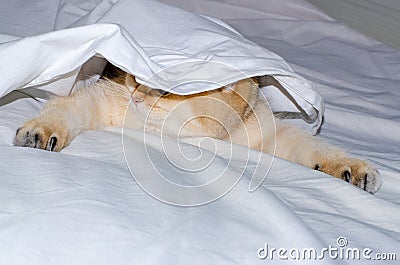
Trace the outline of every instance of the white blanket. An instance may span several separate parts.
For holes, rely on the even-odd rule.
[[[40,31],[46,34],[34,35],[39,31],[31,29],[31,20],[39,21],[54,14],[52,9],[39,9],[43,2],[27,5],[20,15],[9,17],[3,32],[9,34],[0,38],[0,58],[4,58],[0,70],[3,74],[12,78],[2,79],[0,95],[4,95],[14,89],[42,85],[41,89],[54,90],[54,81],[58,80],[56,92],[65,94],[71,90],[71,82],[65,81],[74,79],[80,66],[95,55],[99,55],[128,72],[134,74],[141,83],[145,82],[151,87],[169,90],[179,94],[189,94],[214,89],[247,77],[262,75],[274,75],[282,84],[288,92],[274,93],[275,110],[284,111],[303,111],[309,115],[312,121],[312,130],[315,134],[322,121],[323,109],[322,99],[313,89],[311,83],[293,72],[287,63],[280,57],[245,38],[221,21],[198,15],[154,1],[142,0],[121,0],[114,3],[106,1],[90,7],[85,14],[75,13],[75,8],[81,8],[82,3],[61,3],[53,22],[54,26]],[[21,25],[20,16],[24,15],[30,18],[26,23],[26,29],[17,34],[30,37],[24,38],[14,36],[15,24]],[[74,24],[64,24],[71,19],[75,18]],[[294,102],[289,100],[284,93],[289,93]],[[49,82],[53,83],[50,87],[42,86]],[[61,80],[66,85],[60,86]]]
[[[293,249],[315,248],[318,252],[331,246],[341,250],[370,248],[372,258],[377,253],[400,253],[400,158],[398,149],[400,128],[399,87],[400,53],[345,27],[302,0],[200,1],[164,0],[192,11],[221,18],[249,39],[284,57],[293,69],[313,82],[326,101],[325,121],[319,134],[325,139],[371,161],[381,171],[383,186],[376,195],[371,195],[342,181],[276,158],[263,185],[253,193],[248,192],[251,173],[245,172],[237,185],[221,199],[204,206],[188,208],[167,205],[151,197],[133,181],[123,156],[120,129],[112,129],[85,133],[79,136],[61,153],[14,147],[12,143],[15,131],[26,119],[37,115],[44,103],[30,99],[21,99],[0,106],[0,264],[282,264],[277,252],[264,260],[257,257],[262,247]],[[67,76],[76,76],[80,64],[98,52],[126,70],[139,75],[143,81],[152,73],[145,56],[139,56],[134,49],[126,49],[128,55],[145,64],[117,64],[121,58],[109,48],[114,40],[131,45],[132,38],[123,34],[130,31],[111,25],[92,25],[43,35],[39,34],[80,24],[87,24],[112,15],[103,11],[117,7],[122,18],[132,16],[128,1],[76,1],[13,2],[1,5],[1,40],[15,40],[1,45],[2,95],[21,86],[29,86],[51,80],[69,80],[64,83],[45,83],[44,89],[56,91],[55,84],[65,93],[74,83]],[[287,263],[343,264],[366,263],[365,256],[360,261],[332,258],[325,252],[325,259],[295,262],[286,252]],[[149,146],[159,169],[164,169],[172,177],[181,173],[166,167],[161,147],[152,142]],[[214,173],[226,167],[227,161],[221,153],[209,170],[199,177],[212,178]],[[86,42],[87,46],[77,50],[73,39],[65,39],[60,43],[55,40],[70,34],[80,36],[79,40],[88,40],[97,35],[100,41]],[[129,147],[141,147],[142,136],[132,132],[124,139]],[[250,172],[260,153],[251,150],[248,162]],[[25,47],[18,53],[3,53],[18,46]],[[57,60],[46,52],[59,49]],[[196,155],[199,149],[185,145],[186,149]],[[249,74],[258,74],[249,61]],[[19,92],[1,99],[7,103]],[[304,80],[291,72],[291,80]],[[225,143],[218,142],[216,146],[224,148]],[[234,166],[228,169],[234,172],[240,168]],[[22,40],[17,36],[34,36]],[[43,17],[42,4],[47,8]],[[223,26],[231,35],[236,33]],[[376,265],[381,261],[367,261]],[[93,47],[104,48],[101,52]]]

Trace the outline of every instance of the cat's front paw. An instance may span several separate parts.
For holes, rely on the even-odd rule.
[[[372,194],[376,192],[380,188],[381,184],[380,176],[378,171],[367,162],[359,159],[351,158],[346,158],[342,159],[337,159],[322,161],[315,165],[314,169],[324,172],[333,176],[339,178],[360,188]]]
[[[64,147],[68,144],[68,134],[66,130],[57,125],[45,122],[40,119],[33,119],[24,124],[22,127],[17,130],[16,135],[14,141],[14,146],[19,146],[35,148],[58,152]]]

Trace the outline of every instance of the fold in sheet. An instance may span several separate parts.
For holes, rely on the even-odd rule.
[[[115,2],[104,1],[96,6],[87,7],[86,12],[79,14],[69,14],[75,18],[72,24],[62,26],[61,20],[70,21],[66,7],[67,3],[63,3],[55,18],[54,27],[45,28],[41,31],[32,29],[18,32],[20,36],[10,42],[13,26],[18,23],[19,16],[11,17],[3,30],[6,35],[0,36],[0,56],[2,63],[0,69],[3,75],[9,77],[1,80],[0,96],[19,88],[35,86],[52,91],[58,94],[67,94],[72,87],[58,85],[58,89],[48,85],[58,80],[76,78],[77,70],[87,61],[94,56],[101,56],[126,71],[137,76],[139,81],[153,87],[171,91],[178,94],[191,94],[217,88],[244,78],[253,76],[272,75],[280,82],[286,91],[277,91],[272,98],[277,111],[303,112],[311,118],[312,122],[309,126],[314,134],[321,124],[324,108],[322,99],[307,80],[295,73],[281,57],[250,41],[220,20],[199,15],[174,7],[154,1],[145,0],[122,0]],[[49,12],[47,9],[38,9],[38,4],[32,4],[30,11],[28,6],[23,9],[35,21],[46,18]],[[31,35],[38,31],[42,34]],[[30,23],[23,20],[19,23]]]

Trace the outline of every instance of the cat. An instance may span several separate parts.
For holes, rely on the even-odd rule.
[[[123,126],[126,111],[131,100],[135,107],[128,110],[135,121],[125,126],[135,129],[162,132],[174,137],[183,137],[206,136],[229,141],[271,154],[275,152],[276,156],[328,174],[352,184],[372,194],[380,188],[381,183],[378,171],[366,161],[349,156],[343,151],[296,127],[278,119],[274,119],[274,115],[260,95],[260,87],[269,84],[277,85],[277,81],[271,76],[246,78],[229,85],[213,90],[186,96],[168,93],[139,84],[133,76],[120,70],[112,78],[102,78],[90,87],[78,90],[69,96],[50,99],[44,107],[39,116],[28,121],[17,130],[13,145],[30,147],[59,152],[65,147],[80,133],[87,130],[97,130],[110,126]],[[179,105],[179,111],[175,111],[173,116],[168,116]],[[167,116],[174,119],[163,124]]]

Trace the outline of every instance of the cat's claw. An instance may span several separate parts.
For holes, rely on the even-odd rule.
[[[54,136],[49,138],[51,139],[49,140],[47,145],[46,150],[50,151],[54,151],[55,147],[56,147],[57,141],[58,138]]]

